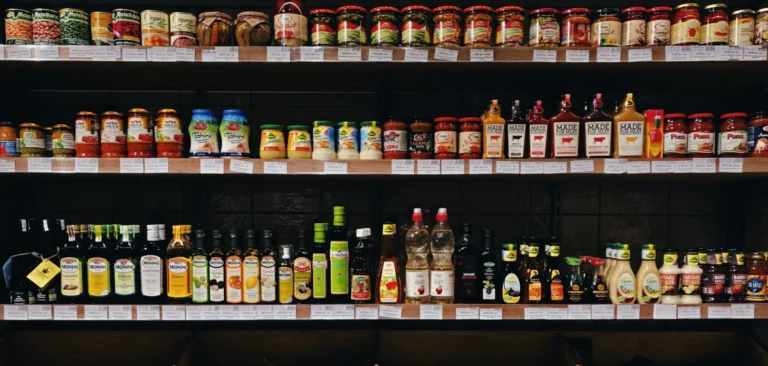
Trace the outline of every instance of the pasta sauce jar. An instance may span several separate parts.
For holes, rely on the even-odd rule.
[[[560,27],[556,17],[557,10],[553,8],[542,8],[534,10],[529,13],[530,17],[529,36],[529,46],[534,47],[557,47],[560,40]]]
[[[755,13],[753,10],[745,9],[743,10],[738,10],[731,13],[731,17],[729,29],[729,39],[728,44],[731,46],[745,46],[752,45],[755,41],[754,37],[755,31]]]
[[[466,117],[459,119],[459,159],[480,159],[482,152],[482,119],[477,117]]]
[[[695,3],[686,3],[677,6],[675,10],[672,28],[671,45],[697,45],[701,43],[700,29],[701,25],[699,13],[699,5]]]
[[[496,21],[497,25],[494,45],[501,47],[515,47],[523,45],[524,37],[524,15],[525,9],[518,6],[507,6],[496,9]]]
[[[407,158],[408,146],[408,125],[404,122],[394,116],[390,116],[383,126],[383,139],[384,159],[403,159]]]
[[[126,156],[126,138],[124,126],[123,116],[121,113],[112,111],[102,113],[101,118],[101,158],[117,158]]]
[[[465,17],[464,46],[472,48],[488,48],[492,47],[493,24],[493,8],[486,6],[473,6],[464,9]]]
[[[183,153],[184,137],[181,128],[181,123],[175,110],[171,109],[162,109],[158,111],[155,125],[154,125],[157,150],[157,157],[175,158],[179,158],[183,157]]]
[[[714,153],[714,133],[713,114],[709,113],[697,113],[688,116],[689,123],[688,132],[688,152],[691,157],[711,157]]]
[[[657,46],[669,45],[670,41],[670,32],[671,24],[672,8],[665,6],[659,6],[648,9],[648,19],[646,27],[646,36],[645,38],[648,45]]]
[[[12,122],[0,122],[0,157],[14,156],[18,156],[18,140],[17,131],[15,127]]]
[[[127,156],[135,158],[145,158],[154,156],[154,133],[152,125],[149,119],[149,111],[142,108],[129,109],[127,121]]]
[[[434,139],[434,155],[435,159],[455,159],[457,151],[456,134],[456,127],[457,119],[452,117],[439,117],[434,119],[435,126]]]
[[[754,113],[750,117],[748,131],[747,144],[749,156],[756,157],[764,157],[768,156],[768,111],[759,111]]]
[[[456,6],[452,6],[442,6],[438,7],[433,10],[434,14],[433,20],[434,24],[434,34],[433,39],[436,47],[451,48],[457,48],[461,46],[461,35],[462,31],[461,22],[461,15],[462,9]]]
[[[432,124],[429,122],[424,120],[416,115],[410,125],[410,132],[409,155],[410,159],[428,159],[432,158]]]
[[[77,113],[75,124],[75,143],[76,157],[93,158],[98,158],[101,154],[99,140],[99,123],[96,122],[96,117],[95,113],[87,111],[82,111]]]
[[[664,115],[664,134],[663,157],[668,158],[674,158],[685,157],[688,151],[687,144],[687,133],[686,116],[682,113],[672,113]]]
[[[570,8],[562,11],[563,18],[562,19],[560,45],[567,47],[590,47],[590,21],[589,17],[590,11],[586,8]]]
[[[617,8],[603,8],[596,11],[596,17],[591,27],[591,39],[592,47],[616,47],[620,46],[621,38],[621,24],[619,20]]]
[[[743,112],[736,112],[720,115],[721,122],[719,128],[717,147],[717,152],[718,156],[744,156],[747,152],[747,131],[748,127],[746,121],[747,114]]]
[[[646,46],[646,16],[647,10],[643,7],[629,7],[631,8],[626,8],[621,11],[624,19],[622,25],[622,38],[621,45],[630,47],[637,46]]]
[[[727,6],[724,4],[713,4],[705,7],[705,13],[701,29],[702,36],[701,43],[707,45],[727,45],[729,38],[729,21],[727,11],[726,12]]]

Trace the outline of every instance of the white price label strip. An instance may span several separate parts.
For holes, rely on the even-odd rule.
[[[463,175],[465,171],[465,167],[464,160],[456,159],[458,160],[441,160],[441,175]]]
[[[44,173],[51,173],[52,171],[51,162],[51,158],[27,158],[27,172]]]
[[[333,305],[332,307],[333,315],[333,319],[338,320],[351,320],[355,319],[355,305]]]
[[[640,320],[640,305],[616,305],[616,320]]]
[[[520,163],[516,161],[496,161],[496,169],[495,174],[520,174]]]
[[[78,309],[77,305],[57,305],[53,307],[54,316],[54,320],[60,320],[65,321],[78,320]]]
[[[383,318],[402,319],[402,307],[395,305],[379,305],[379,317]]]
[[[300,60],[305,62],[312,61],[324,61],[324,48],[320,47],[301,47],[301,51]]]
[[[84,310],[85,320],[108,320],[109,318],[108,306],[104,305],[85,305]]]
[[[501,320],[503,316],[502,315],[502,309],[500,308],[481,308],[479,311],[479,319],[482,320]]]
[[[287,162],[275,162],[265,161],[263,166],[264,170],[264,174],[278,174],[283,175],[287,174],[288,169]]]
[[[169,172],[168,167],[168,158],[144,158],[145,168],[145,173],[155,173],[155,174],[159,173],[164,174]]]
[[[428,50],[425,49],[407,48],[406,47],[405,52],[404,62],[428,62]]]
[[[239,62],[239,47],[228,47],[216,46],[214,55],[216,61],[223,62]],[[288,61],[290,61],[290,50],[286,48],[288,56]],[[275,48],[283,48],[281,47],[268,47],[268,58],[269,56],[269,50]]]
[[[540,308],[536,307],[538,308],[525,308],[524,311],[524,319],[527,320],[546,320],[547,318],[547,309],[545,308]]]
[[[376,307],[357,307],[355,310],[355,318],[359,320],[377,320],[379,317],[379,309]]]
[[[547,308],[547,320],[567,320],[568,318],[568,312],[569,314],[568,308],[556,308],[552,307],[554,308]]]
[[[157,305],[137,305],[136,308],[137,317],[136,315],[137,320],[160,320],[160,307]]]
[[[544,172],[544,167],[543,163],[535,162],[521,162],[520,167],[520,174],[543,174]]]
[[[224,174],[224,160],[220,159],[200,159],[200,174]]]
[[[230,159],[230,164],[229,169],[231,172],[235,172],[247,174],[252,174],[254,165],[253,161],[248,160],[234,159]]]
[[[391,49],[387,49],[369,48],[368,55],[368,61],[375,62],[391,62],[393,59],[393,52]]]
[[[311,305],[310,310],[310,318],[314,320],[330,320],[334,319],[334,311],[332,305]]]
[[[132,306],[128,305],[109,305],[109,320],[119,320],[124,321],[133,319],[133,315]]]
[[[75,173],[99,173],[99,158],[76,158],[75,161]]]
[[[185,306],[181,305],[162,305],[162,320],[167,321],[182,321],[186,320],[186,310]]]
[[[296,305],[281,305],[273,307],[274,315],[274,319],[279,320],[296,320]]]
[[[434,56],[435,60],[439,60],[452,62],[456,62],[458,58],[458,49],[453,49],[441,48],[437,47],[439,48],[435,48],[435,54]]]
[[[632,49],[628,50],[628,62],[649,62],[653,61],[652,50],[648,48],[643,49]]]
[[[654,304],[653,315],[654,319],[677,319],[677,305],[659,304]]]
[[[144,172],[144,163],[143,159],[137,158],[120,158],[120,173],[140,174]]]
[[[4,320],[28,320],[28,311],[26,305],[4,305],[3,308],[4,316]]]
[[[494,49],[481,49],[471,48],[470,51],[470,62],[494,62]]]
[[[361,48],[347,48],[343,47],[338,49],[338,53],[337,60],[339,61],[358,62],[362,60],[362,52]]]
[[[15,173],[16,171],[15,164],[15,160],[9,159],[0,159],[0,173]]]
[[[420,319],[425,320],[439,320],[443,319],[443,309],[442,305],[420,305]]]
[[[628,168],[627,165],[627,159],[604,159],[604,174],[622,174],[626,173]]]
[[[474,159],[470,160],[469,173],[471,175],[482,175],[493,174],[493,161],[489,159],[480,160]]]
[[[589,63],[590,50],[566,50],[566,54],[565,61],[567,63]]]
[[[719,158],[719,173],[743,173],[743,158]]]
[[[594,172],[594,161],[590,159],[586,160],[578,160],[570,161],[570,173],[590,173]]]
[[[701,306],[681,306],[677,308],[677,319],[701,319]]]
[[[413,175],[415,172],[415,164],[414,160],[397,159],[391,161],[391,174],[396,175]]]
[[[592,320],[612,320],[615,318],[614,313],[615,308],[614,305],[591,305],[592,315]]]
[[[592,320],[592,309],[590,305],[568,305],[568,320]]]
[[[28,320],[52,320],[52,305],[28,305]]]
[[[456,308],[455,311],[456,311],[455,318],[458,320],[472,320],[479,319],[479,308],[475,307],[469,308]]]
[[[422,159],[417,161],[417,175],[439,175],[441,166],[440,160],[426,160]]]
[[[542,62],[553,63],[557,62],[557,50],[541,50],[535,49],[533,55],[533,62]]]
[[[324,165],[324,174],[335,174],[346,175],[347,173],[347,163],[341,162],[325,162]]]
[[[734,319],[754,319],[755,305],[753,304],[731,304],[731,317]]]

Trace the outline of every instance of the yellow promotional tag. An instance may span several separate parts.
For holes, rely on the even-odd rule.
[[[41,289],[44,289],[50,282],[53,279],[61,272],[60,268],[49,260],[46,259],[41,263],[31,272],[26,277]]]

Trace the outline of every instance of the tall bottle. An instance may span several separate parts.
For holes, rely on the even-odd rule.
[[[521,243],[519,246],[519,252],[517,256],[519,265],[518,276],[522,284],[525,277],[525,273],[527,268],[528,254],[528,249],[529,249],[527,236],[521,236]]]
[[[524,113],[521,108],[519,100],[515,100],[512,105],[510,117],[506,123],[506,139],[507,143],[505,151],[506,151],[505,158],[524,158],[526,155],[526,149],[527,122],[525,118]]]
[[[560,106],[560,111],[551,118],[552,131],[551,134],[551,144],[550,157],[556,158],[563,157],[579,157],[580,130],[581,118],[572,112],[571,94],[564,94]]]
[[[488,229],[483,229],[483,250],[480,256],[480,262],[481,266],[479,270],[481,277],[480,287],[481,295],[481,302],[498,303],[503,294],[497,290],[500,287],[498,282],[496,260],[496,255],[493,246],[493,232]]]
[[[325,302],[328,297],[328,259],[326,243],[326,223],[314,223],[314,235],[312,251],[312,275],[311,288],[312,302],[317,303]]]
[[[559,270],[560,266],[560,244],[557,237],[550,238],[548,263],[546,269],[546,288],[548,292],[549,301],[553,303],[560,303],[564,301],[564,277]]]
[[[611,302],[609,295],[609,290],[606,279],[602,273],[604,273],[605,259],[597,258],[591,258],[590,263],[593,267],[593,273],[590,290],[590,302],[597,304],[606,304]]]
[[[345,219],[345,210],[343,206],[334,206],[334,212],[333,225],[330,236],[330,287],[330,291],[333,301],[339,303],[348,301],[350,295],[349,284],[349,244]]]
[[[297,248],[294,255],[293,264],[294,285],[293,296],[296,302],[300,304],[308,302],[310,300],[312,293],[311,289],[312,285],[312,266],[311,255],[307,248],[307,234],[306,230],[299,230],[297,237]]]
[[[479,285],[478,276],[479,267],[478,259],[479,249],[472,239],[471,224],[464,222],[461,226],[461,234],[458,247],[453,257],[454,264],[456,271],[455,276],[456,280],[456,303],[477,303],[480,297],[478,283]]]
[[[87,251],[87,284],[89,301],[95,303],[106,303],[110,296],[112,291],[111,280],[111,265],[109,249],[104,241],[103,233],[105,232],[106,227],[101,225],[90,225],[90,230],[93,234],[93,239]]]
[[[226,302],[232,304],[237,304],[242,303],[243,299],[242,260],[243,262],[242,252],[239,243],[240,234],[235,230],[231,230],[229,236],[229,249],[226,255],[226,260],[225,275],[226,279],[225,290],[225,294]]]
[[[746,271],[743,253],[734,249],[729,252],[727,265],[726,268],[726,281],[725,285],[726,297],[726,301],[730,303],[736,303],[743,302],[746,290],[745,289],[747,284],[746,277]]]
[[[502,299],[505,304],[515,304],[520,303],[523,291],[523,282],[519,276],[520,272],[519,271],[517,245],[510,243],[506,243],[502,245],[502,256],[503,266],[501,271],[502,287]]]
[[[191,302],[192,295],[191,268],[191,258],[193,250],[191,243],[183,238],[185,228],[183,225],[175,225],[173,228],[173,237],[166,250],[166,278],[167,295],[170,303],[183,304]]]
[[[280,257],[279,262],[279,266],[277,269],[278,287],[277,291],[278,301],[279,304],[289,304],[293,303],[294,281],[294,276],[292,260],[292,245],[280,245],[279,248]]]
[[[636,287],[635,291],[638,304],[655,304],[660,302],[661,298],[661,286],[660,273],[656,265],[656,252],[654,244],[643,244],[641,254],[642,261],[637,273],[636,280]]]
[[[620,244],[621,247],[618,251],[618,255],[615,255],[616,264],[609,279],[610,296],[612,304],[631,304],[635,302],[636,298],[636,294],[635,275],[629,262],[630,256],[630,249],[628,244]]]
[[[505,121],[501,116],[501,112],[498,100],[493,99],[483,119],[483,159],[499,159],[504,157],[504,133]]]
[[[136,303],[138,288],[137,261],[136,250],[132,242],[133,236],[133,229],[132,225],[121,225],[122,239],[113,252],[113,258],[112,262],[113,266],[113,292],[115,296],[115,301],[119,303]]]
[[[208,255],[205,248],[205,234],[204,230],[196,230],[194,237],[195,248],[192,254],[192,282],[193,286],[192,293],[192,303],[207,303],[209,300],[209,264]]]
[[[567,302],[571,304],[585,303],[587,299],[585,293],[588,287],[584,282],[584,278],[581,273],[581,260],[576,257],[566,257],[565,259],[568,270],[565,277]]]
[[[80,226],[76,225],[66,225],[68,239],[66,243],[62,246],[59,252],[61,273],[60,290],[60,302],[65,303],[74,304],[83,302],[84,298],[85,274],[84,269],[85,265],[84,244],[80,238]]]
[[[721,256],[718,260],[719,254],[713,249],[707,249],[706,263],[702,265],[703,274],[702,275],[702,302],[707,303],[715,303],[724,301],[725,289],[725,272],[720,264]]]
[[[601,157],[610,157],[612,150],[612,133],[613,117],[603,111],[603,102],[601,93],[596,93],[592,103],[591,112],[583,117],[584,134],[581,144],[583,153],[581,155],[588,158]]]
[[[428,303],[430,294],[429,267],[428,257],[430,250],[430,235],[424,224],[422,213],[420,208],[415,208],[412,215],[412,224],[408,230],[406,235],[405,242],[407,254],[406,273],[406,303]]]
[[[372,245],[371,230],[368,228],[356,229],[357,244],[353,248],[351,261],[350,294],[350,300],[355,304],[374,303],[374,298],[371,289],[372,276],[371,261],[371,249]]]
[[[277,263],[278,261],[273,242],[274,237],[272,230],[263,230],[263,252],[261,258],[261,303],[276,303],[278,294],[276,288],[278,279],[277,268]]]
[[[209,301],[212,303],[225,303],[225,279],[226,281],[225,272],[226,257],[221,248],[221,243],[222,235],[220,230],[212,230],[212,251],[208,254],[209,264]]]
[[[544,118],[544,109],[541,100],[537,100],[531,111],[528,123],[529,125],[529,158],[546,158],[548,155],[548,143],[549,127],[550,121]]]
[[[684,304],[697,304],[702,302],[701,295],[701,282],[703,270],[699,267],[699,257],[697,249],[687,249],[680,272],[681,272],[678,292],[680,293],[679,303]]]
[[[381,250],[376,287],[376,302],[382,304],[403,303],[403,284],[400,276],[398,256],[395,250],[397,239],[397,226],[395,222],[387,219],[383,224],[382,231]]]
[[[644,143],[644,134],[645,120],[643,115],[637,112],[632,93],[627,94],[621,106],[620,112],[614,116],[614,134],[615,144],[613,157],[640,157],[644,155],[645,144]]]
[[[615,259],[615,254],[617,251],[617,247],[618,243],[606,243],[606,266],[604,276],[608,283],[609,289],[613,290],[612,289],[609,279],[611,278],[611,274],[617,261]]]
[[[255,230],[246,230],[246,249],[243,255],[243,264],[242,268],[243,274],[243,302],[249,304],[254,304],[259,303],[261,299],[260,288],[260,264],[259,251],[257,248],[257,235]]]
[[[140,252],[139,269],[141,288],[141,294],[145,303],[159,304],[163,299],[162,297],[164,288],[163,284],[164,276],[164,265],[162,257],[162,242],[160,241],[158,225],[147,225],[147,241],[142,247]]]
[[[659,274],[661,282],[661,303],[666,304],[677,304],[679,301],[678,285],[679,281],[680,269],[678,262],[678,255],[676,249],[665,249],[663,256],[663,265],[659,270]]]
[[[534,238],[531,238],[528,248],[528,258],[527,258],[525,274],[523,280],[523,303],[540,303],[543,301],[542,278],[539,267],[539,263],[537,259],[539,252],[539,247]]]
[[[439,208],[436,218],[437,222],[430,236],[430,249],[433,257],[430,269],[430,299],[432,303],[445,304],[452,304],[454,301],[454,288],[455,284],[454,267],[451,260],[454,250],[454,235],[448,223],[448,218],[447,209]]]

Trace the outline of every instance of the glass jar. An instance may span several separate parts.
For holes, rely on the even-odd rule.
[[[464,46],[471,48],[492,48],[493,23],[493,8],[486,6],[472,6],[464,9]]]
[[[434,26],[434,44],[436,47],[449,48],[456,48],[461,47],[462,21],[461,13],[462,9],[456,6],[442,6],[438,7],[433,10],[434,14],[433,20]]]
[[[518,6],[507,6],[496,9],[496,21],[497,25],[494,45],[500,47],[515,47],[522,46],[524,41],[524,28],[525,16],[524,18],[525,9]]]
[[[337,123],[337,144],[338,148],[337,157],[341,160],[355,160],[359,159],[359,144],[357,123],[345,121]]]
[[[96,117],[95,113],[87,111],[82,111],[77,113],[75,124],[75,143],[76,157],[93,158],[97,158],[101,155],[99,139],[99,123],[96,122]]]
[[[235,38],[238,46],[264,46],[269,44],[271,33],[271,28],[268,16],[262,12],[249,11],[238,13],[235,28]]]
[[[0,123],[0,157],[11,157],[19,155],[18,146],[18,139],[17,130],[12,122],[5,121]]]
[[[410,129],[409,154],[410,159],[432,159],[432,154],[433,136],[431,123],[418,116],[415,116],[409,127]]]
[[[208,109],[193,109],[191,119],[188,128],[190,141],[189,154],[189,158],[196,158],[219,157],[220,151],[218,138],[220,126],[213,111]]]
[[[313,143],[312,154],[312,159],[317,160],[336,160],[336,141],[334,125],[332,121],[313,121],[312,139]]]
[[[689,125],[688,130],[688,139],[687,143],[689,156],[697,158],[702,157],[712,157],[714,153],[714,133],[713,114],[709,113],[696,113],[688,116]]]
[[[672,25],[671,45],[675,45],[679,46],[686,45],[697,45],[701,43],[701,34],[700,29],[701,25],[699,13],[699,5],[695,3],[685,3],[675,7],[674,17]]]
[[[101,158],[117,158],[126,157],[126,138],[124,121],[122,113],[112,111],[101,113]]]
[[[646,20],[647,10],[643,7],[630,7],[622,10],[621,13],[623,17],[622,28],[622,41],[621,45],[631,47],[646,45]]]
[[[562,17],[560,45],[566,47],[589,47],[591,43],[590,40],[590,20],[589,16],[590,12],[588,8],[570,8],[562,11],[563,19]]]
[[[307,20],[303,0],[279,0],[276,2],[273,20],[274,34],[274,39],[273,44],[279,46],[287,46],[294,47],[306,45],[308,40],[307,33]]]
[[[743,112],[734,112],[721,115],[718,135],[717,148],[717,156],[744,156],[747,152],[747,132],[748,128],[746,120],[747,114]]]
[[[621,38],[621,30],[622,26],[618,14],[620,9],[614,8],[603,8],[596,11],[596,17],[591,27],[591,41],[592,47],[616,47],[620,46]]]
[[[757,11],[755,27],[755,38],[754,42],[756,45],[760,45],[768,43],[768,8],[762,8]]]
[[[439,117],[434,119],[434,155],[435,159],[456,159],[457,149],[457,132],[456,125],[458,121],[456,118],[450,117]]]
[[[287,155],[288,159],[312,159],[312,143],[309,126],[303,125],[292,125],[287,127],[288,131],[287,150]]]
[[[729,28],[729,39],[728,44],[731,46],[745,46],[752,45],[755,40],[755,13],[753,10],[745,9],[743,10],[738,10],[731,13],[731,18]]]
[[[365,23],[367,12],[365,8],[355,5],[341,6],[336,11],[337,33],[337,40],[338,46],[345,47],[357,47],[367,45],[367,33]]]
[[[53,130],[52,126],[47,126],[43,128],[43,129],[45,148],[45,152],[43,156],[48,157],[52,157],[53,155]]]
[[[459,122],[459,142],[458,157],[461,159],[480,159],[482,152],[482,119],[477,117],[465,117],[458,120]]]
[[[310,44],[313,46],[336,46],[336,23],[335,25],[336,12],[331,9],[314,9],[309,12],[312,25],[311,30],[311,40]]]
[[[754,157],[764,157],[768,156],[768,111],[759,111],[752,114],[750,118],[748,130],[747,145],[749,156]]]
[[[266,124],[260,126],[261,132],[259,155],[260,159],[265,160],[286,159],[286,144],[283,127],[275,124]]]
[[[559,45],[560,37],[560,30],[559,23],[557,20],[557,10],[553,8],[542,8],[533,10],[529,13],[530,17],[529,36],[529,46],[534,47],[556,47]]]
[[[377,121],[365,121],[360,123],[360,134],[359,132],[360,140],[360,160],[381,160],[383,156],[382,151],[382,125]]]
[[[410,47],[431,46],[431,41],[430,18],[433,16],[431,10],[427,7],[419,5],[407,6],[401,10],[402,17],[401,32],[401,40],[402,46]]]
[[[222,12],[204,12],[199,15],[198,23],[196,27],[196,35],[200,46],[229,46],[233,44],[232,37],[232,31],[233,25],[231,16]]]
[[[157,157],[162,158],[181,158],[185,155],[183,153],[184,145],[184,136],[182,130],[182,124],[178,117],[177,112],[173,109],[162,109],[157,112],[154,126],[155,134],[155,141],[157,148]]]
[[[250,126],[243,110],[237,109],[228,109],[223,111],[221,122],[219,129],[219,133],[221,137],[221,146],[220,157],[251,157],[249,139],[250,141]],[[285,146],[285,141],[284,136],[280,135],[282,140],[282,145]]]
[[[384,124],[383,139],[384,159],[403,159],[407,158],[409,136],[408,131],[408,125],[397,117],[390,116]]]
[[[382,6],[371,9],[371,46],[384,47],[393,47],[399,45],[399,11],[397,8],[389,6]]]
[[[727,11],[727,6],[724,4],[713,4],[705,7],[705,14],[701,28],[701,43],[705,45],[727,45],[729,38],[729,19]]]
[[[682,113],[672,113],[664,115],[664,133],[663,156],[665,158],[675,158],[684,157],[688,154],[687,143],[687,137],[688,129],[686,123],[686,116]]]
[[[646,27],[646,36],[645,38],[648,45],[657,46],[669,45],[670,41],[670,35],[672,11],[672,7],[663,6],[659,6],[648,9],[648,21]]]
[[[42,157],[45,152],[45,143],[43,129],[37,124],[27,122],[29,123],[21,123],[19,127],[19,140],[18,147],[21,157]]]
[[[53,151],[52,153],[53,157],[75,157],[75,139],[71,127],[65,124],[57,124],[52,127],[52,145]]]
[[[154,151],[154,133],[152,124],[149,117],[150,112],[142,108],[129,109],[127,121],[127,157],[136,158],[150,158],[155,156]]]

